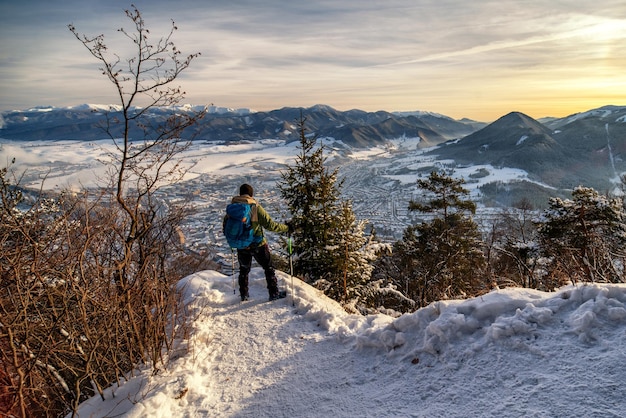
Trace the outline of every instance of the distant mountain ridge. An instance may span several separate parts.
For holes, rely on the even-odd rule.
[[[341,141],[350,146],[364,148],[380,145],[394,139],[420,137],[420,148],[433,147],[428,153],[441,160],[453,160],[458,165],[491,165],[495,167],[519,168],[528,172],[531,179],[558,189],[571,189],[579,185],[586,185],[601,191],[614,189],[621,175],[626,172],[626,106],[606,106],[560,118],[545,118],[539,121],[519,112],[512,112],[489,124],[465,119],[459,120],[431,112],[369,112],[358,110],[339,111],[327,105],[318,105],[307,108],[284,108],[260,113],[250,109],[234,109],[211,106],[205,118],[196,126],[186,132],[187,137],[199,140],[228,142],[251,141],[269,138],[295,142],[299,137],[296,126],[301,114],[306,120],[306,128],[309,133]],[[0,138],[19,140],[99,140],[107,137],[100,126],[107,111],[110,118],[114,118],[120,109],[114,106],[100,105],[81,105],[67,108],[41,107],[19,111],[7,111],[0,113]],[[196,112],[203,107],[186,105],[151,109],[150,118],[156,121],[174,112]],[[141,137],[141,132],[130,132],[136,139]]]
[[[217,140],[225,142],[274,138],[297,141],[299,135],[295,125],[301,114],[306,118],[306,130],[322,137],[331,137],[355,147],[367,147],[400,137],[421,137],[424,146],[432,146],[453,138],[459,138],[469,134],[485,124],[473,121],[457,121],[448,117],[427,112],[399,114],[382,111],[376,112],[367,112],[359,110],[339,111],[327,105],[318,105],[308,108],[285,108],[264,112],[256,112],[249,109],[231,109],[212,106],[205,117],[194,127],[185,133],[196,140]],[[29,140],[94,140],[107,138],[100,126],[104,118],[104,112],[108,112],[110,118],[119,117],[119,106],[81,105],[67,108],[41,107],[26,110],[2,112],[0,137],[8,139]],[[202,108],[187,105],[152,109],[149,116],[157,120],[175,112],[196,112]],[[131,132],[131,136],[140,137],[141,132]],[[122,131],[113,128],[115,136]]]

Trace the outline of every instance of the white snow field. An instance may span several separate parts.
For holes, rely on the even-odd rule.
[[[105,402],[96,396],[82,405],[79,417],[521,417],[626,417],[626,398],[623,394],[626,372],[626,285],[590,285],[568,286],[552,294],[521,288],[498,290],[477,298],[461,301],[440,301],[411,314],[393,318],[385,315],[361,316],[347,314],[338,304],[299,280],[279,272],[280,282],[288,291],[288,298],[269,303],[263,271],[257,267],[251,272],[250,300],[242,303],[233,288],[233,278],[214,271],[202,271],[180,281],[193,319],[192,333],[185,349],[175,353],[166,368],[153,377],[149,370],[139,372],[120,387],[107,389]]]

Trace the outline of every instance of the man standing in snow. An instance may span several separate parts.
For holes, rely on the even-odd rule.
[[[251,269],[252,261],[253,257],[264,270],[268,288],[270,301],[286,297],[286,292],[279,292],[276,276],[271,257],[270,249],[264,234],[264,228],[274,232],[282,233],[286,233],[290,231],[289,225],[275,222],[259,203],[253,197],[253,188],[248,184],[244,184],[240,186],[240,195],[232,198],[232,203],[246,203],[252,205],[253,215],[251,218],[254,238],[252,243],[249,247],[242,249],[237,249],[238,260],[240,268],[239,277],[239,284],[241,300],[244,301],[249,298],[248,287],[248,276]]]

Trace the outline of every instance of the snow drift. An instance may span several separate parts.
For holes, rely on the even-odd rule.
[[[233,290],[233,278],[209,270],[189,276],[180,282],[193,320],[192,336],[171,359],[167,368],[152,377],[147,370],[129,379],[123,386],[108,388],[106,402],[96,397],[81,405],[80,416],[175,417],[371,417],[404,416],[416,417],[555,416],[622,416],[626,408],[622,391],[626,377],[626,285],[572,285],[552,294],[526,289],[502,289],[474,299],[437,302],[414,313],[392,318],[384,315],[360,316],[347,314],[338,304],[295,278],[292,290],[290,276],[278,273],[288,291],[288,298],[268,303],[263,271],[252,269],[250,290],[251,300],[242,303]]]

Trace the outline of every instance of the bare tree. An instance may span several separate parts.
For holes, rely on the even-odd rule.
[[[187,129],[205,115],[205,109],[188,112],[175,107],[185,96],[180,87],[169,87],[198,54],[183,58],[171,39],[176,27],[173,22],[168,35],[153,44],[139,11],[134,7],[125,13],[134,26],[132,31],[118,30],[135,48],[135,54],[124,61],[108,51],[103,34],[92,38],[79,35],[72,24],[68,28],[102,65],[101,71],[114,84],[121,106],[112,106],[101,126],[117,147],[110,165],[110,176],[102,189],[50,196],[23,190],[18,179],[5,167],[0,172],[0,416],[57,416],[76,411],[83,400],[97,393],[104,398],[104,388],[116,381],[121,383],[139,362],[152,365],[155,374],[166,364],[164,355],[186,331],[176,284],[180,277],[175,259],[180,256],[177,233],[189,210],[184,205],[173,206],[159,196],[159,188],[182,179],[186,169],[179,154],[191,144],[184,137]],[[174,107],[175,112],[157,112],[164,107]]]
[[[485,251],[492,277],[499,287],[518,286],[536,288],[543,284],[538,281],[538,271],[539,249],[537,243],[537,228],[534,222],[538,215],[529,199],[523,198],[513,204],[512,208],[504,208],[500,214],[491,219],[488,232],[485,241],[487,245]]]
[[[205,115],[206,109],[195,112],[171,112],[160,118],[155,118],[149,111],[180,104],[186,93],[172,84],[200,53],[191,54],[183,58],[181,51],[173,44],[172,37],[177,28],[173,20],[169,34],[153,43],[140,11],[134,7],[125,13],[134,26],[132,32],[122,28],[118,30],[135,48],[135,54],[126,60],[109,51],[102,35],[91,37],[79,34],[73,25],[68,26],[73,34],[102,65],[100,69],[115,87],[121,105],[121,116],[107,114],[105,130],[117,147],[111,180],[114,192],[114,200],[121,212],[114,229],[119,233],[119,240],[110,243],[113,248],[123,248],[120,252],[112,255],[115,260],[114,279],[133,328],[134,339],[130,344],[138,358],[145,360],[148,354],[152,360],[158,359],[160,347],[156,344],[150,348],[145,346],[143,337],[152,324],[159,328],[155,336],[158,343],[166,342],[163,318],[155,319],[148,309],[136,310],[133,297],[138,291],[143,295],[153,295],[152,304],[169,300],[170,284],[165,262],[173,236],[183,215],[171,209],[157,194],[161,186],[179,181],[189,167],[184,167],[179,155],[192,144],[189,140],[181,140],[183,133]],[[116,126],[121,126],[121,140],[117,140]],[[145,299],[139,306],[150,306]]]
[[[129,284],[129,276],[132,272],[132,254],[136,252],[136,245],[142,253],[141,243],[151,231],[160,205],[154,195],[161,185],[169,184],[181,178],[186,172],[177,156],[191,144],[180,139],[185,129],[193,125],[206,114],[206,109],[190,113],[176,112],[155,123],[148,115],[150,109],[180,104],[186,93],[179,88],[170,86],[200,53],[191,54],[184,58],[172,41],[172,37],[177,28],[173,21],[168,35],[154,43],[149,40],[150,33],[138,9],[133,6],[133,10],[126,10],[126,14],[134,26],[134,31],[130,32],[123,28],[117,30],[135,45],[135,54],[123,62],[117,54],[110,53],[102,35],[91,37],[79,34],[73,24],[67,26],[75,36],[102,65],[100,69],[116,88],[121,107],[121,119],[107,114],[105,130],[117,147],[118,153],[112,156],[117,163],[112,167],[117,171],[112,177],[116,200],[121,209],[126,213],[128,222],[125,226],[124,250],[116,280],[122,292]],[[122,140],[118,142],[114,126],[122,125]],[[131,138],[133,132],[139,133],[139,137]],[[137,101],[143,107],[136,107]]]

